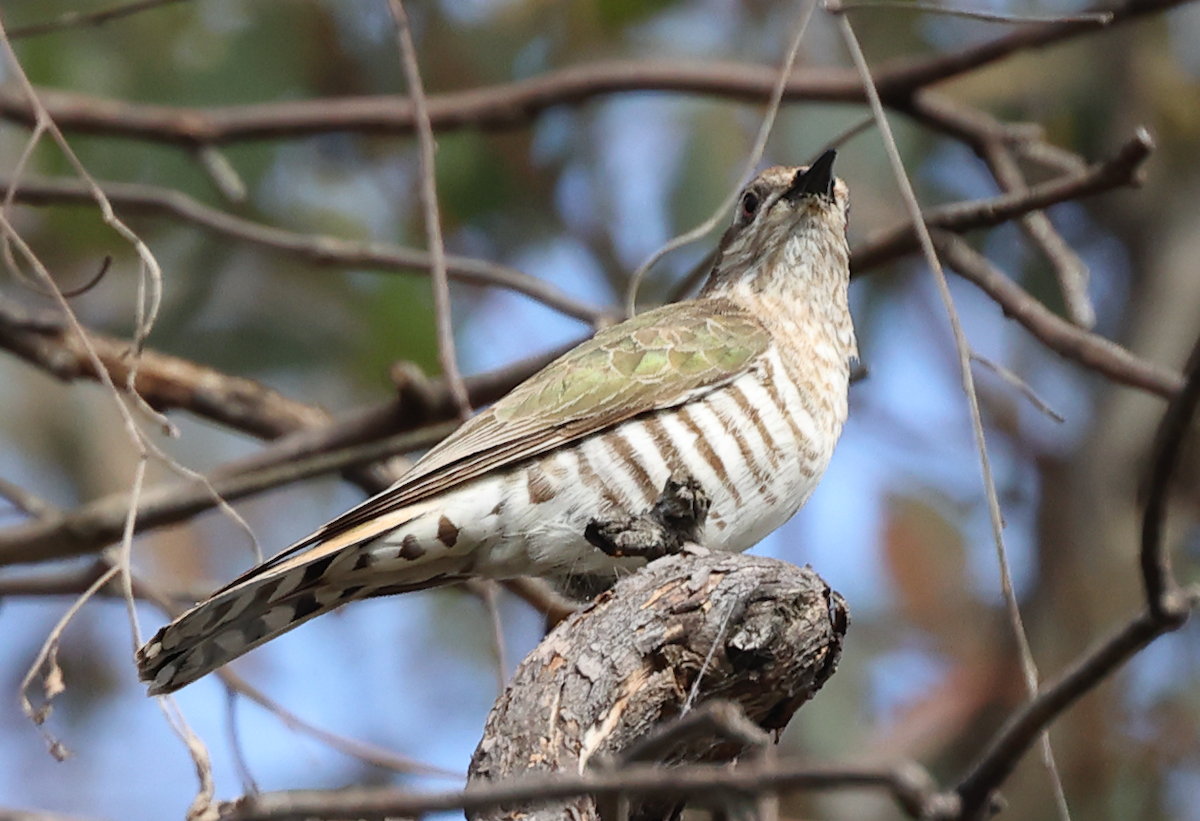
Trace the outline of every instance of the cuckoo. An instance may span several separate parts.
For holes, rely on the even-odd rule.
[[[847,416],[850,367],[858,352],[848,304],[847,188],[833,173],[834,151],[827,152],[809,167],[771,167],[742,191],[733,221],[720,242],[712,270],[698,297],[651,310],[598,332],[478,414],[427,454],[398,482],[237,579],[163,628],[138,653],[139,673],[153,695],[171,692],[286,631],[351,601],[438,586],[474,577],[501,578],[530,575],[554,578],[610,572],[623,563],[592,546],[583,534],[593,520],[640,513],[653,504],[669,478],[682,475],[698,482],[711,502],[701,541],[708,548],[743,552],[788,520],[808,500],[829,462]]]

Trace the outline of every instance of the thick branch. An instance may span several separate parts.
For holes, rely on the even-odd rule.
[[[612,591],[559,625],[521,664],[509,686],[492,711],[468,773],[471,780],[495,782],[537,772],[571,772],[619,760],[663,722],[686,711],[686,704],[721,699],[737,703],[750,720],[768,732],[782,730],[796,710],[824,684],[837,665],[847,618],[841,598],[811,571],[771,559],[708,551],[667,557],[622,580]],[[682,737],[653,757],[665,764],[734,759],[744,746],[703,733]],[[564,818],[567,806],[545,806],[527,814],[530,819]],[[595,818],[592,802],[570,802],[571,818]],[[510,807],[472,816],[483,821],[508,817]]]

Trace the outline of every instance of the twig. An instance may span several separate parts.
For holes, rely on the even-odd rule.
[[[932,231],[934,242],[950,266],[961,276],[979,287],[1000,305],[1006,315],[1020,323],[1048,348],[1118,383],[1141,389],[1168,399],[1176,395],[1183,386],[1183,379],[1181,375],[1157,364],[1141,359],[1122,347],[1098,335],[1077,327],[1057,316],[960,238],[942,231]]]
[[[1187,611],[1180,588],[1172,576],[1170,558],[1162,543],[1171,479],[1184,453],[1184,444],[1200,401],[1200,339],[1198,339],[1189,358],[1183,387],[1167,408],[1155,437],[1155,452],[1149,478],[1140,549],[1140,562],[1148,608],[1151,616],[1158,621],[1179,619]]]
[[[936,794],[931,777],[913,763],[894,768],[816,768],[792,759],[728,765],[693,765],[665,768],[660,765],[636,764],[610,771],[591,770],[577,775],[532,776],[492,783],[476,783],[461,791],[422,794],[390,789],[354,788],[336,791],[304,791],[269,793],[243,798],[225,807],[222,821],[300,821],[311,818],[384,819],[394,817],[418,818],[436,812],[463,810],[469,813],[494,807],[587,795],[612,798],[624,792],[631,796],[673,796],[704,799],[726,795],[732,792],[753,793],[768,789],[825,791],[851,789],[878,789],[892,794],[915,818],[952,818],[956,796]]]
[[[291,730],[310,736],[344,754],[378,767],[396,772],[437,776],[458,777],[462,775],[435,767],[375,745],[351,739],[315,726],[285,708],[226,666],[214,672],[229,690],[247,698],[272,714]],[[179,616],[185,609],[148,582],[134,577],[133,590],[137,597],[154,603],[170,617]]]
[[[292,731],[309,736],[343,754],[379,768],[394,772],[460,779],[462,774],[431,765],[377,745],[350,738],[324,729],[312,724],[284,707],[234,672],[227,666],[215,672],[227,687],[255,703],[273,715]]]
[[[214,145],[200,146],[195,152],[198,160],[218,191],[227,202],[237,205],[244,203],[248,195],[246,184],[224,152]]]
[[[1096,323],[1095,310],[1087,290],[1090,274],[1086,265],[1056,230],[1044,212],[1038,211],[1023,216],[1020,222],[1027,235],[1042,251],[1051,264],[1059,281],[1060,289],[1068,315],[1074,324],[1090,330]],[[997,139],[986,140],[985,158],[995,178],[1003,190],[1010,193],[1027,190],[1026,181],[1009,147]]]
[[[1031,698],[1037,695],[1038,673],[1021,616],[1012,581],[1003,534],[1004,523],[991,469],[982,417],[970,364],[970,349],[943,269],[937,255],[929,227],[923,220],[919,203],[906,172],[867,62],[848,18],[843,15],[838,18],[839,27],[863,82],[891,165],[923,255],[929,266],[950,322],[958,358],[963,390],[966,396],[980,465],[1000,574],[1002,591],[1018,647],[1026,684]],[[1043,757],[1057,796],[1062,796],[1061,781],[1047,732],[1042,734]],[[1059,810],[1064,821],[1069,821],[1065,801],[1059,801]]]
[[[146,491],[137,507],[136,533],[187,519],[217,505],[217,498],[232,501],[307,478],[377,461],[391,455],[432,446],[456,426],[452,423],[441,423],[369,444],[345,448],[338,452],[314,456],[251,472],[213,479],[208,487],[198,481],[161,486]],[[26,522],[0,531],[0,566],[43,561],[94,553],[118,541],[123,533],[130,495],[114,494],[58,516]]]
[[[635,270],[631,277],[627,288],[625,309],[628,316],[633,316],[636,312],[637,293],[642,281],[651,267],[666,255],[705,236],[716,227],[734,205],[742,189],[752,178],[757,167],[761,160],[774,125],[788,80],[792,73],[802,40],[816,6],[816,0],[806,0],[792,37],[791,42],[775,82],[753,146],[746,160],[742,174],[737,183],[708,218],[699,225],[669,241],[656,251]]]
[[[231,376],[200,364],[143,348],[134,387],[155,410],[182,409],[225,426],[270,440],[297,429],[327,425],[332,419],[327,412],[288,398],[253,380]],[[65,382],[80,379],[103,380],[81,337],[55,315],[23,311],[11,303],[0,302],[0,349],[6,349]],[[108,377],[115,384],[125,385],[130,372],[131,343],[96,333],[88,333],[88,342]]]
[[[515,579],[503,581],[503,586],[546,617],[547,626],[551,628],[555,626],[563,619],[580,608],[581,604],[560,594],[542,579],[531,577],[519,577]]]
[[[63,760],[70,754],[65,746],[44,728],[44,722],[49,716],[52,700],[65,689],[62,671],[57,662],[57,652],[62,632],[78,612],[100,588],[116,577],[118,569],[114,566],[95,580],[83,593],[79,595],[51,630],[22,680],[18,690],[20,703],[24,713],[38,729],[47,743],[51,754],[57,760]],[[47,671],[43,677],[43,694],[44,702],[41,707],[34,709],[27,693],[42,667]]]
[[[91,12],[67,12],[52,20],[15,28],[9,31],[8,36],[12,40],[42,35],[67,29],[101,25],[110,21],[134,15],[152,9],[187,1],[185,0],[139,0]]]
[[[985,367],[1023,395],[1033,407],[1058,423],[1065,423],[1065,418],[1056,411],[1037,394],[1028,383],[1011,370],[973,351],[970,355],[971,360]]]
[[[471,404],[457,364],[444,247],[437,199],[434,137],[408,18],[401,0],[389,0],[389,6],[396,28],[402,63],[411,99],[418,140],[421,184],[421,200],[431,262],[431,270],[440,363],[452,396],[458,407],[460,417],[465,420],[471,415]]]
[[[1138,184],[1142,166],[1154,147],[1153,141],[1145,129],[1139,129],[1110,160],[1090,166],[1084,173],[1070,174],[1030,187],[1026,192],[1007,194],[990,199],[961,202],[929,209],[923,215],[923,223],[932,229],[938,228],[957,233],[991,227],[1064,201],[1081,199],[1124,186]],[[919,249],[920,243],[913,222],[874,234],[853,250],[851,257],[852,275],[858,275],[887,261]]]
[[[952,7],[926,2],[912,2],[908,0],[852,0],[848,2],[835,2],[826,3],[831,12],[884,9],[921,12],[1008,24],[1051,23],[1088,23],[1100,25],[1106,25],[1112,22],[1113,16],[1111,12],[1088,12],[1070,15],[1015,15]]]
[[[0,477],[0,497],[8,501],[18,510],[34,518],[39,519],[50,517],[59,513],[58,508],[15,483]]]
[[[498,693],[503,694],[508,678],[508,672],[510,668],[503,628],[503,622],[498,605],[499,582],[489,579],[470,579],[462,585],[483,604],[491,626],[497,688]]]
[[[250,769],[242,742],[237,719],[237,691],[227,686],[225,692],[225,716],[226,734],[234,765],[242,785],[242,791],[246,794],[256,794],[260,792],[257,782]]]

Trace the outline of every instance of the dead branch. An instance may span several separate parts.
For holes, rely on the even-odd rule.
[[[984,818],[995,793],[1039,735],[1065,711],[1158,637],[1183,626],[1200,599],[1200,587],[1183,590],[1174,579],[1162,540],[1169,484],[1200,401],[1200,338],[1190,358],[1184,384],[1169,404],[1155,441],[1148,498],[1144,515],[1140,562],[1147,605],[1145,610],[1132,618],[1112,636],[1082,656],[1011,716],[954,790],[961,800],[961,818],[970,819]]]
[[[211,479],[211,490],[200,482],[173,483],[144,490],[137,498],[136,533],[182,521],[217,506],[218,496],[228,502],[305,479],[379,461],[389,456],[429,447],[442,439],[455,427],[454,423],[439,423],[365,445],[348,447],[336,452],[290,460],[273,467]],[[45,561],[95,553],[120,540],[126,526],[131,498],[128,493],[115,493],[67,512],[59,512],[0,530],[0,566]]]

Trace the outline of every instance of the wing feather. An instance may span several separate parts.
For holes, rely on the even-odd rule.
[[[278,561],[317,542],[334,539],[381,517],[498,469],[521,462],[606,429],[638,415],[676,405],[724,385],[751,367],[770,345],[770,337],[762,322],[730,300],[711,297],[665,306],[603,330],[556,360],[464,425],[428,453],[396,484],[328,523],[322,529],[272,561]]]

